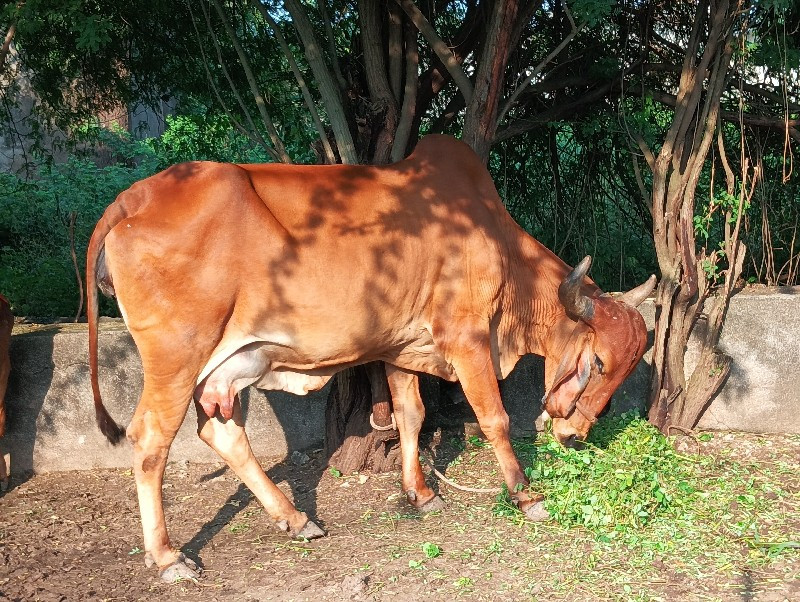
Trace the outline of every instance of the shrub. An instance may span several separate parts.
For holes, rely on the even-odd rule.
[[[106,136],[102,141],[121,163],[100,168],[90,159],[72,156],[63,164],[40,164],[35,179],[25,180],[14,174],[0,173],[0,289],[8,296],[16,315],[57,317],[74,315],[78,305],[78,286],[70,255],[69,214],[76,211],[75,246],[81,273],[84,269],[86,248],[93,228],[107,205],[122,191],[136,181],[153,174],[158,160],[143,144],[117,136]],[[104,312],[113,314],[116,310],[112,302],[103,305]]]

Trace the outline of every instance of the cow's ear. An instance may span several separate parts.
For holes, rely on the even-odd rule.
[[[592,343],[593,337],[591,333],[587,334],[569,342],[557,369],[550,387],[544,398],[544,405],[547,412],[551,417],[560,418],[566,417],[570,413],[576,402],[587,386],[591,373],[592,360],[594,356],[594,352]]]

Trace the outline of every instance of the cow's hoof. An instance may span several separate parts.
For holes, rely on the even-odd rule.
[[[523,511],[527,519],[536,522],[541,522],[550,519],[551,517],[549,513],[545,508],[544,501],[540,500],[531,505]]]
[[[428,513],[436,511],[440,511],[444,509],[446,504],[443,500],[439,495],[435,495],[434,497],[417,508],[419,511],[424,513]]]
[[[440,496],[434,494],[428,501],[421,503],[416,491],[412,489],[406,490],[407,501],[419,511],[425,513],[442,510],[446,506]]]
[[[162,580],[168,583],[174,583],[179,581],[188,580],[196,582],[200,576],[200,571],[195,562],[181,554],[177,561],[160,571],[160,576]]]
[[[309,519],[304,526],[296,536],[298,538],[302,538],[308,540],[320,538],[325,536],[325,533],[316,523]]]

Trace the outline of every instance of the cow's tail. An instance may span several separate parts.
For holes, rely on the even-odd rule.
[[[86,269],[87,301],[87,315],[89,330],[89,369],[95,409],[96,421],[100,430],[111,443],[117,445],[125,434],[125,429],[116,423],[103,404],[98,381],[98,322],[99,318],[98,299],[98,284],[102,284],[104,293],[113,294],[113,284],[105,262],[105,238],[112,228],[126,217],[125,213],[119,202],[115,202],[107,210],[96,226],[88,245]],[[102,272],[100,283],[98,283],[98,272]]]

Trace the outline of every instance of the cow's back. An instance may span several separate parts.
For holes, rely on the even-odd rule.
[[[500,283],[501,205],[487,172],[467,146],[447,137],[424,139],[410,159],[388,166],[344,166],[242,165],[194,163],[175,166],[132,187],[116,201],[138,209],[114,227],[106,242],[106,256],[121,306],[135,339],[138,331],[174,326],[176,318],[191,316],[189,331],[172,338],[195,342],[200,336],[211,341],[217,355],[246,341],[267,340],[287,348],[287,362],[308,366],[322,359],[359,361],[360,348],[373,355],[406,344],[441,316],[466,311],[481,311],[465,305],[490,305]]]

